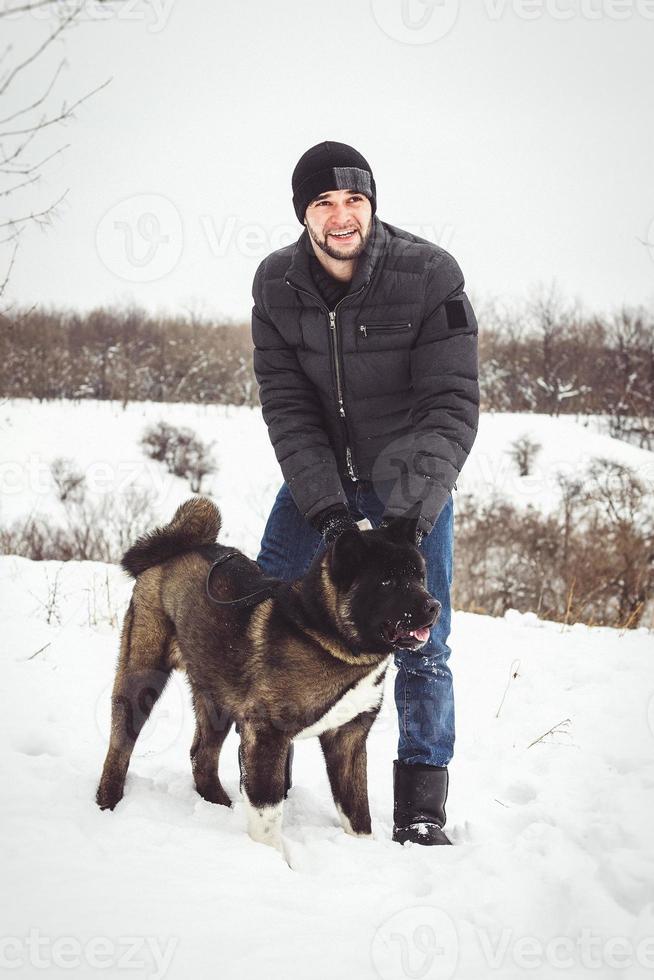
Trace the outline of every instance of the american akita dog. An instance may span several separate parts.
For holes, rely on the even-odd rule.
[[[287,755],[293,739],[319,736],[334,799],[344,830],[355,835],[371,834],[366,771],[366,738],[380,708],[385,671],[395,649],[421,650],[441,609],[425,587],[425,562],[415,544],[416,520],[398,517],[385,529],[348,529],[316,556],[304,577],[290,583],[269,578],[241,552],[216,544],[221,521],[218,509],[208,498],[194,497],[180,506],[169,524],[141,537],[123,556],[122,567],[137,579],[122,628],[119,662],[112,695],[111,738],[96,798],[101,809],[113,809],[122,797],[130,758],[137,738],[174,667],[187,671],[197,723],[190,756],[198,794],[213,803],[232,805],[217,775],[220,749],[231,726],[236,722],[241,737],[242,793],[248,808],[248,830],[252,838],[281,849],[281,821]]]

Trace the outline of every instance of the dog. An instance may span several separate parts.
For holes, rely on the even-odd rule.
[[[180,505],[170,523],[139,538],[122,558],[122,568],[137,580],[121,630],[120,653],[113,691],[110,742],[96,797],[99,808],[112,810],[122,798],[131,754],[141,730],[174,668],[186,670],[197,723],[191,749],[192,771],[197,792],[210,803],[232,805],[218,777],[219,750],[233,723],[240,733],[241,790],[248,812],[248,832],[253,839],[282,850],[281,825],[287,758],[293,739],[319,737],[334,800],[344,831],[358,836],[371,834],[366,771],[366,738],[381,706],[384,676],[395,649],[421,650],[441,609],[425,587],[425,562],[415,543],[416,519],[397,518],[384,528],[361,530],[354,525],[317,553],[305,576],[290,583],[270,578],[242,552],[216,543],[221,524],[220,512],[209,498],[194,497]]]

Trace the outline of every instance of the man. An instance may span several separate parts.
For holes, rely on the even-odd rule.
[[[428,589],[441,602],[442,613],[420,655],[398,651],[395,694],[399,723],[398,759],[394,763],[394,841],[449,845],[444,830],[449,765],[454,747],[454,705],[448,646],[453,538],[452,488],[476,437],[479,401],[476,321],[457,261],[437,245],[383,222],[376,215],[376,186],[370,165],[357,150],[339,142],[323,142],[306,151],[292,174],[293,206],[304,230],[296,243],[271,253],[260,265],[254,278],[252,322],[254,361],[263,414],[284,478],[265,529],[258,562],[266,573],[288,581],[303,574],[318,548],[364,516],[375,526],[419,507],[418,544],[426,561]]]

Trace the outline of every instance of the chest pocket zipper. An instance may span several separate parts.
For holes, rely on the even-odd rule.
[[[398,331],[411,328],[411,322],[402,323],[390,322],[389,323],[359,324],[358,331],[362,337],[366,338],[370,335],[378,332],[385,333]]]

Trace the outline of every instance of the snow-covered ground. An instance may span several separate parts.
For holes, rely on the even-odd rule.
[[[509,614],[502,620],[455,613],[452,640],[458,719],[458,740],[447,812],[454,848],[401,847],[391,842],[391,761],[395,756],[396,722],[390,676],[383,709],[369,739],[369,782],[374,839],[350,838],[340,829],[316,739],[297,743],[293,786],[283,819],[290,868],[276,852],[247,838],[242,803],[229,810],[206,803],[194,792],[188,755],[193,730],[192,711],[184,678],[176,674],[141,737],[132,762],[125,798],[113,813],[98,811],[93,798],[106,747],[111,686],[118,643],[117,625],[132,586],[116,567],[92,563],[36,563],[17,557],[0,558],[0,617],[3,624],[1,706],[3,794],[2,830],[4,905],[0,958],[19,976],[51,975],[118,976],[131,955],[140,977],[201,978],[421,978],[646,977],[654,966],[654,850],[651,827],[654,779],[654,688],[651,633],[544,624],[531,615]],[[238,799],[236,741],[230,734],[221,758],[221,777],[232,798]]]
[[[3,890],[0,965],[17,976],[141,977],[312,980],[425,980],[545,977],[645,978],[654,971],[654,677],[652,632],[563,626],[510,612],[502,619],[455,613],[452,637],[458,736],[447,812],[454,848],[399,847],[390,840],[396,723],[390,675],[383,707],[369,739],[369,787],[374,832],[371,841],[349,837],[340,830],[316,739],[299,743],[283,824],[289,865],[274,851],[247,838],[239,790],[235,737],[230,735],[221,754],[221,778],[235,805],[231,810],[204,802],[194,792],[188,756],[194,724],[185,680],[175,675],[138,742],[124,799],[113,813],[98,811],[93,798],[107,743],[110,692],[118,646],[118,629],[132,586],[116,566],[87,562],[35,562],[7,555],[0,559],[2,816]],[[59,513],[47,466],[57,455],[72,458],[84,470],[93,494],[121,493],[132,480],[152,490],[158,519],[168,519],[189,488],[143,457],[137,443],[146,424],[163,418],[213,440],[220,470],[207,484],[224,513],[224,539],[254,553],[279,477],[259,411],[179,405],[47,404],[10,402],[0,406],[2,522],[31,513]],[[486,495],[496,488],[514,500],[550,507],[556,500],[555,472],[601,455],[627,463],[651,481],[653,456],[571,421],[529,416],[485,416],[460,491]],[[531,484],[518,479],[506,454],[507,444],[525,431],[543,446]]]

